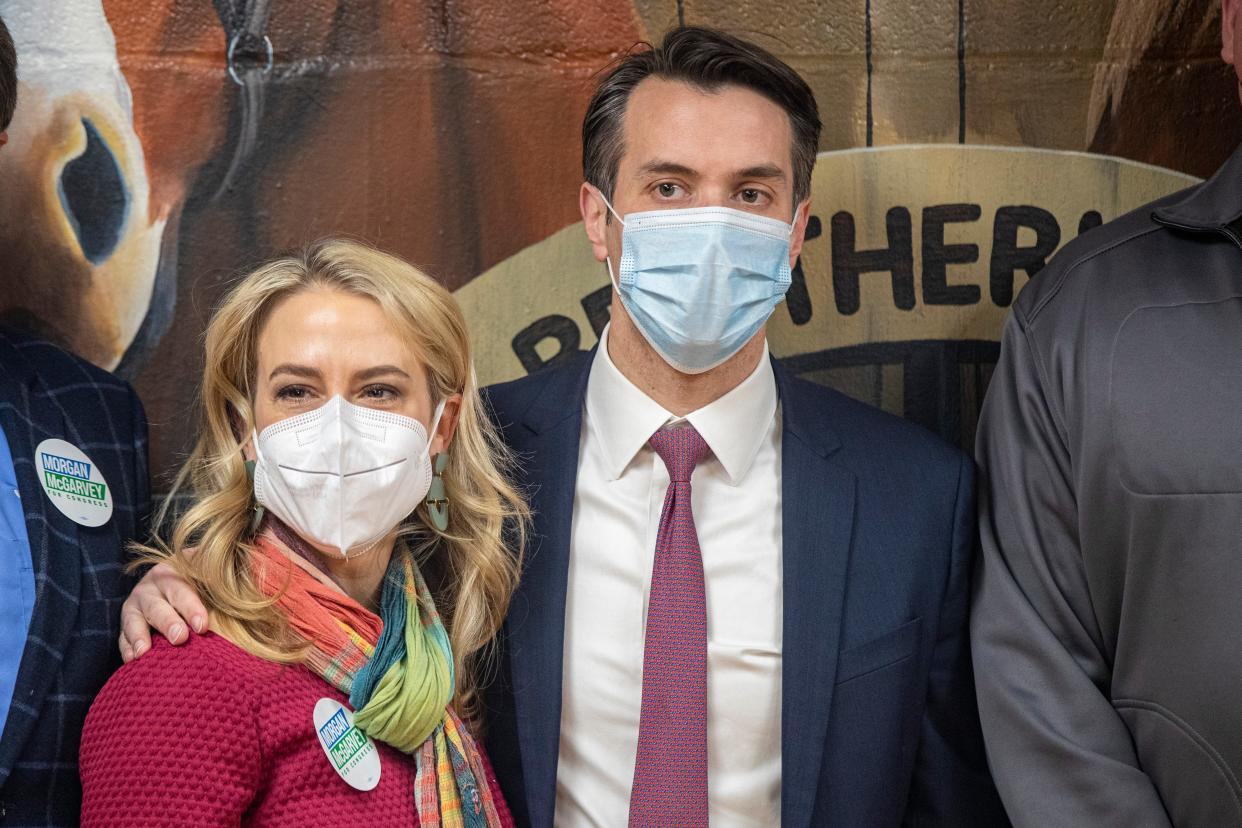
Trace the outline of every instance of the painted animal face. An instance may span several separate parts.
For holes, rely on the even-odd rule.
[[[13,35],[18,55],[18,102],[8,141],[0,159],[0,316],[32,329],[105,367],[115,367],[139,330],[149,306],[158,267],[166,217],[153,212],[143,148],[134,129],[131,92],[118,62],[115,38],[99,0],[0,0],[0,13]]]

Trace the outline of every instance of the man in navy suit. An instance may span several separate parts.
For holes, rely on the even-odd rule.
[[[711,30],[686,27],[670,32],[659,47],[626,56],[604,75],[585,115],[581,212],[596,257],[613,278],[612,320],[596,349],[489,392],[494,415],[516,455],[536,518],[522,580],[500,637],[498,674],[486,696],[487,744],[507,798],[520,825],[992,825],[1006,823],[985,765],[974,696],[967,632],[968,587],[974,546],[973,466],[964,455],[915,426],[787,374],[768,354],[764,324],[784,293],[803,242],[820,123],[812,91],[792,69],[755,45]],[[202,610],[166,572],[155,572],[127,604],[126,647],[146,646],[147,618],[163,629]]]
[[[0,335],[0,825],[77,826],[81,797],[77,767],[79,738],[89,703],[119,663],[114,644],[119,634],[119,608],[132,583],[123,570],[125,544],[141,536],[149,503],[145,416],[138,398],[126,383],[52,345],[4,329]],[[0,147],[13,114],[16,94],[15,54],[9,33],[0,19]]]

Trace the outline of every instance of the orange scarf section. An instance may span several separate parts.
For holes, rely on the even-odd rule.
[[[277,598],[276,604],[295,632],[312,646],[307,665],[314,671],[345,682],[344,693],[349,694],[352,676],[368,660],[384,627],[381,618],[344,593],[321,582],[293,560],[276,539],[265,535],[257,538],[253,570],[262,593]]]

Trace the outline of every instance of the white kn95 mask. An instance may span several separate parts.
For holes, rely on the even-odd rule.
[[[318,409],[277,422],[253,436],[256,458],[253,484],[256,501],[309,541],[337,550],[344,558],[363,553],[408,516],[426,496],[432,481],[429,433],[419,421],[405,416],[355,405],[337,395]],[[431,433],[435,433],[445,405],[442,400],[435,412]]]

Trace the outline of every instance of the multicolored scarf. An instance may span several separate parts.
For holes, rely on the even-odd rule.
[[[416,757],[415,799],[420,824],[432,828],[488,828],[501,825],[478,746],[449,704],[454,688],[453,660],[449,641],[428,588],[409,554],[396,551],[385,576],[379,617],[343,593],[318,580],[289,556],[294,555],[269,527],[256,539],[255,576],[265,594],[277,597],[276,606],[286,615],[294,631],[312,646],[304,664],[350,698],[356,724],[364,733]]]

